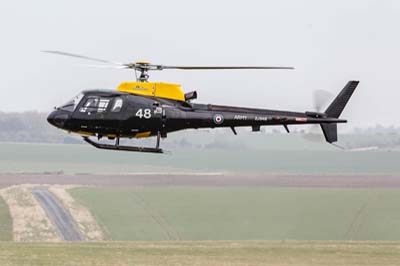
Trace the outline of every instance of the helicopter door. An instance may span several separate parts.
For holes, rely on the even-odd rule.
[[[135,108],[133,110],[135,122],[132,122],[140,132],[151,132],[154,134],[161,130],[162,128],[164,109],[159,102],[154,102],[147,105],[138,106]]]
[[[90,129],[91,131],[96,130],[103,132],[104,131],[108,131],[114,127],[113,121],[110,116],[108,111],[110,107],[112,98],[108,97],[90,96],[85,99],[85,101],[81,106],[77,115],[81,120],[81,130]]]

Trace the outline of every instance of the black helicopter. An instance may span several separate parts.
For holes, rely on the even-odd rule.
[[[80,58],[107,64],[123,69],[134,69],[137,78],[137,82],[122,82],[116,90],[90,90],[84,91],[65,104],[55,109],[47,118],[48,122],[54,126],[64,130],[82,135],[85,141],[97,148],[113,150],[143,152],[162,153],[163,151],[160,147],[160,138],[166,138],[168,133],[185,129],[229,127],[236,136],[236,127],[251,127],[253,131],[260,131],[260,126],[281,125],[289,132],[288,125],[319,124],[328,143],[337,142],[337,124],[348,122],[339,118],[342,112],[360,81],[349,81],[346,85],[324,112],[297,112],[203,104],[198,104],[191,102],[198,97],[196,92],[183,93],[180,85],[160,82],[148,82],[148,71],[171,69],[194,70],[247,69],[294,69],[290,67],[236,66],[177,66],[157,65],[146,62],[141,62],[122,64],[80,55],[57,51],[42,51],[44,52]],[[157,140],[155,147],[137,147],[120,145],[120,138],[143,138],[155,135]],[[97,137],[99,141],[103,137],[116,140],[115,145],[101,143],[90,140],[90,136]]]

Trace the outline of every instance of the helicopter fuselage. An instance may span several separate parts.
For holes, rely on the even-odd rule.
[[[349,81],[346,85],[324,112],[321,112],[316,104],[317,112],[296,112],[250,108],[204,104],[195,104],[190,101],[197,98],[197,93],[193,91],[185,94],[182,90],[181,85],[162,82],[149,82],[149,71],[159,71],[169,69],[189,71],[194,70],[282,70],[294,69],[293,67],[277,66],[227,66],[167,65],[153,64],[148,62],[122,63],[61,51],[43,51],[43,52],[93,61],[99,63],[120,69],[129,69],[134,71],[136,76],[136,82],[129,81],[121,83],[115,91],[85,91],[66,104],[58,108],[49,115],[48,122],[59,128],[82,135],[85,141],[98,148],[104,149],[162,153],[162,149],[159,148],[160,138],[165,137],[170,132],[186,129],[230,127],[235,135],[236,133],[235,127],[242,127],[251,126],[253,131],[260,131],[260,126],[269,125],[283,125],[287,132],[289,132],[288,125],[299,124],[320,124],[326,141],[332,143],[337,141],[337,124],[348,122],[339,118],[350,98],[358,85],[359,81]],[[135,138],[147,137],[157,135],[156,148],[123,146],[119,145],[120,138]],[[110,139],[117,139],[115,145],[96,143],[89,139],[90,136],[95,136],[99,139],[106,137]]]
[[[159,134],[164,138],[170,132],[187,129],[230,127],[236,135],[235,127],[252,127],[253,131],[260,131],[260,126],[269,125],[284,125],[287,130],[287,125],[298,124],[343,123],[347,120],[326,117],[324,114],[295,112],[250,108],[204,104],[197,104],[156,97],[139,95],[115,91],[92,90],[84,92],[75,98],[75,100],[53,111],[48,118],[49,123],[59,128],[81,135],[112,138],[137,138],[153,136]]]

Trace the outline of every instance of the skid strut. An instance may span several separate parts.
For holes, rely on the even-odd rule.
[[[161,134],[159,130],[157,133],[157,136],[156,149],[159,149],[160,141]]]
[[[84,141],[95,147],[99,149],[113,150],[120,151],[143,152],[150,153],[163,153],[163,150],[159,148],[160,142],[160,137],[161,135],[159,131],[157,134],[157,141],[156,146],[155,148],[151,147],[126,146],[120,145],[119,140],[120,140],[119,135],[116,139],[116,143],[114,144],[116,145],[99,143],[91,140],[89,137],[85,136],[83,137]]]

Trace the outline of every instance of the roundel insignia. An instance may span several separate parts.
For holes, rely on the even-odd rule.
[[[224,119],[223,115],[219,114],[215,114],[213,118],[214,123],[219,125],[223,123]]]

